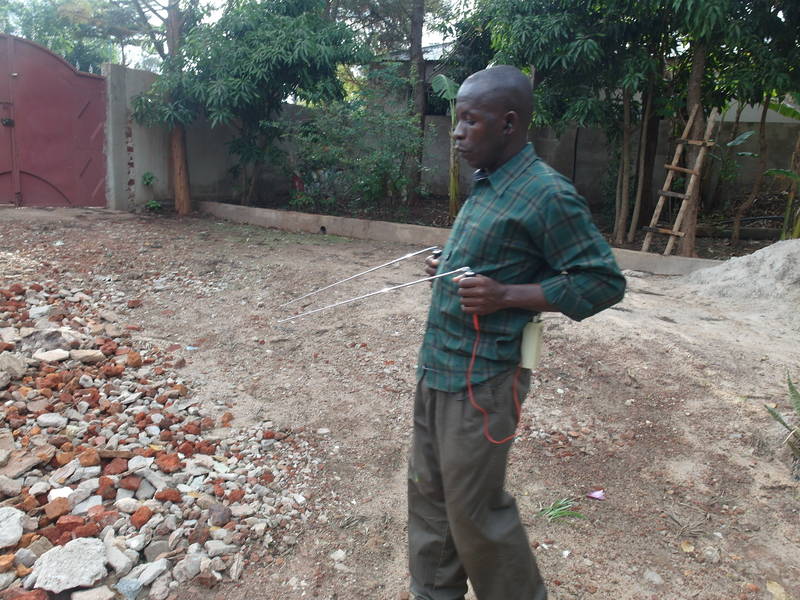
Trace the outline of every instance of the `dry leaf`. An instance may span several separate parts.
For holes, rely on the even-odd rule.
[[[683,541],[680,545],[682,551],[686,553],[690,553],[694,552],[695,548],[691,543],[687,541]]]
[[[768,581],[766,587],[768,591],[772,594],[773,600],[789,600],[785,590],[780,584],[774,581]]]

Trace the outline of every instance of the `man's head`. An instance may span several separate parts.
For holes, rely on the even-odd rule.
[[[527,132],[532,114],[532,92],[530,80],[519,70],[510,66],[496,66],[475,73],[466,79],[460,87],[456,100],[457,125],[453,134],[458,150],[470,166],[492,172],[520,151],[527,141]]]

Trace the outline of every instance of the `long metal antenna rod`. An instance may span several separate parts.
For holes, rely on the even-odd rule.
[[[336,307],[374,296],[428,281],[447,276],[471,271],[469,267],[463,267],[458,269],[428,277],[389,287],[359,296],[338,302],[289,317],[278,320],[277,323],[286,322],[318,312]]]
[[[438,246],[432,246],[403,256],[392,260],[383,264],[376,266],[321,288],[317,289],[306,294],[293,299],[279,306],[281,308],[298,301],[338,285],[377,270],[418,255],[427,252],[438,249]]]

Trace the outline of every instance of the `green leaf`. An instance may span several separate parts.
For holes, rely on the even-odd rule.
[[[800,392],[794,385],[787,372],[787,381],[789,389],[790,394],[790,398],[797,414],[800,416]]]
[[[752,157],[756,158],[759,157],[759,153],[749,152],[737,152],[737,156],[748,157]]]
[[[795,430],[784,420],[781,414],[771,407],[764,405],[765,408],[773,418],[790,432]]]
[[[444,99],[450,101],[455,100],[459,88],[459,84],[441,73],[432,78],[431,83],[432,88],[435,93]]]
[[[775,102],[774,101],[770,103],[769,108],[774,111],[786,117],[791,118],[796,120],[800,120],[800,110],[799,108],[785,102],[781,103]]]
[[[785,177],[790,179],[794,181],[800,182],[800,174],[790,170],[786,169],[769,169],[764,172],[765,175],[780,177]]]
[[[738,136],[733,140],[727,143],[726,146],[731,147],[737,146],[743,143],[752,136],[755,132],[753,129],[748,131],[744,132]]]

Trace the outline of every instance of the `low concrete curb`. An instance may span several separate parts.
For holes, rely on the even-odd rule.
[[[449,234],[449,229],[314,214],[249,207],[213,202],[200,202],[198,208],[201,212],[234,222],[263,226],[293,232],[319,233],[323,231],[328,234],[360,239],[426,245],[443,245]],[[718,265],[722,261],[655,254],[615,248],[614,253],[620,268],[662,275],[684,275],[696,270]]]

